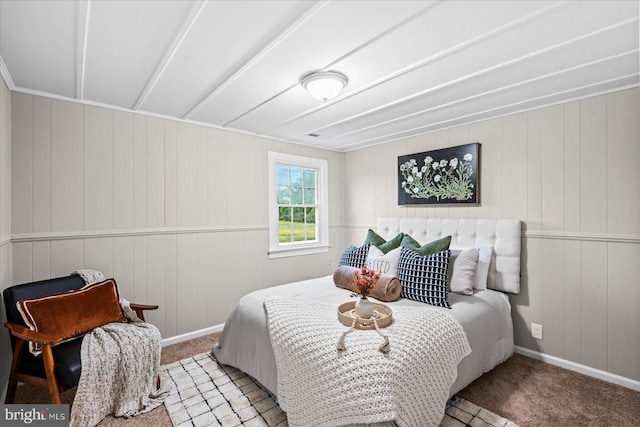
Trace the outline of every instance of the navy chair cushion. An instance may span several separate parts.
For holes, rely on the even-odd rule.
[[[55,363],[55,371],[59,384],[71,387],[77,385],[79,381],[81,373],[81,350],[82,338],[78,338],[52,347],[52,351]],[[19,370],[20,373],[42,377],[46,376],[42,355],[35,357],[29,352],[25,350],[22,357],[21,366]]]
[[[18,310],[16,304],[20,300],[36,298],[43,296],[79,289],[85,286],[84,280],[78,274],[62,277],[12,286],[3,291],[3,295],[7,317],[7,320],[26,326],[21,314]]]
[[[21,300],[34,298],[79,289],[85,286],[84,280],[77,274],[63,277],[12,286],[3,291],[3,295],[7,320],[25,326],[26,325],[18,309],[16,303]],[[52,347],[52,351],[55,363],[55,371],[59,383],[66,386],[74,386],[78,384],[81,372],[81,349],[82,339],[78,338]],[[29,352],[26,345],[21,358],[21,365],[19,372],[30,375],[46,377],[42,355],[35,357]],[[12,346],[15,346],[15,339],[12,335]]]

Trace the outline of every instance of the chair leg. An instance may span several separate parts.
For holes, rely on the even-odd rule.
[[[11,404],[14,402],[17,385],[17,371],[19,368],[22,351],[24,347],[25,341],[21,339],[17,339],[15,345],[12,363],[8,385],[5,401],[6,404]]]
[[[61,396],[59,391],[57,379],[55,375],[55,364],[52,353],[50,345],[45,345],[43,349],[43,358],[47,381],[48,386],[52,401],[53,404],[61,404]]]

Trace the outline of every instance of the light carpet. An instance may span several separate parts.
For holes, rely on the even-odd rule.
[[[277,404],[275,397],[249,376],[234,368],[220,364],[207,352],[160,367],[160,372],[165,373],[173,387],[165,401],[165,405],[174,426],[178,427],[189,426],[202,427],[207,426],[288,427],[286,415]],[[440,427],[518,427],[514,423],[474,404],[458,397],[454,397],[448,401],[445,414]]]

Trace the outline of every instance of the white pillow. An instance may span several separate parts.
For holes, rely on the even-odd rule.
[[[381,250],[375,246],[371,244],[366,260],[366,264],[368,268],[386,275],[393,277],[397,277],[397,272],[398,264],[402,247],[399,247],[392,250],[385,254]]]
[[[449,288],[451,292],[467,295],[473,295],[473,288],[475,284],[476,272],[476,267],[478,262],[479,252],[477,248],[471,248],[466,250],[458,249],[453,249],[450,254],[449,269]]]
[[[484,290],[487,289],[487,282],[489,270],[493,254],[493,247],[479,247],[479,254],[477,266],[476,271],[475,288]]]

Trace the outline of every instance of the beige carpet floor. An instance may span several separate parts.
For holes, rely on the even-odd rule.
[[[480,378],[460,392],[459,396],[508,419],[523,427],[587,426],[610,427],[638,426],[640,418],[640,392],[605,382],[516,354],[504,363]],[[165,347],[162,354],[162,365],[210,350],[219,337],[217,333],[182,343]],[[152,411],[132,419],[116,419],[109,416],[98,425],[102,426],[126,426],[130,427],[157,426],[172,426],[164,404]],[[16,403],[46,403],[50,400],[46,390],[22,384],[17,390]],[[76,389],[71,389],[63,394],[64,403],[72,403]]]

